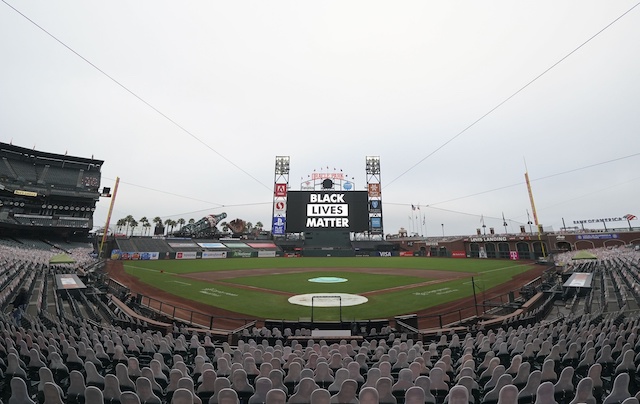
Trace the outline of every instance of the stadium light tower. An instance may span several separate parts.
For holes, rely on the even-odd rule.
[[[288,156],[276,156],[275,168],[276,180],[277,180],[279,175],[282,176],[288,176],[290,171],[290,157]]]
[[[290,156],[276,156],[275,167],[273,201],[272,220],[272,236],[277,237],[284,237],[286,234],[286,211],[287,193],[289,186],[290,160]]]
[[[384,238],[382,219],[381,188],[381,179],[380,156],[366,156],[366,173],[369,209],[369,235],[377,236]]]

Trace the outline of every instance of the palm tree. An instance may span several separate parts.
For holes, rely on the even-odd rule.
[[[145,234],[148,234],[151,226],[151,225],[148,221],[144,223],[143,226],[145,229]]]
[[[130,221],[131,231],[131,236],[133,236],[135,228],[137,227],[139,223],[134,219],[132,219],[131,223]]]
[[[162,228],[162,220],[159,216],[155,216],[152,221],[154,224],[154,235],[156,235],[159,228]],[[161,232],[164,233],[164,230]]]
[[[246,233],[250,234],[251,233],[253,228],[253,224],[250,222],[245,222],[245,224],[246,230],[245,228]]]
[[[149,222],[146,216],[143,216],[139,221],[146,230],[147,225],[146,227],[145,224]]]
[[[129,227],[132,222],[135,221],[135,220],[132,215],[128,215],[125,217],[126,223],[126,227],[125,236],[128,233]]]
[[[261,231],[263,228],[263,223],[260,221],[258,221],[255,225],[255,227]]]
[[[120,233],[122,230],[122,226],[123,228],[126,224],[126,221],[123,217],[116,222],[116,228],[118,233]]]
[[[176,223],[181,226],[180,227],[179,230],[181,230],[183,225],[186,223],[185,219],[183,218],[179,218]]]
[[[225,221],[221,222],[218,224],[222,227],[222,231],[225,233],[229,231],[228,223]]]
[[[188,221],[189,224],[193,224],[195,223],[195,219],[194,218],[190,218]]]
[[[167,235],[169,235],[169,226],[171,225],[172,221],[171,219],[166,219],[164,222],[165,226],[167,229]]]

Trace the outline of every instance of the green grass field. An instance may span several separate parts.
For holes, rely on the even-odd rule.
[[[471,276],[475,278],[477,290],[485,290],[510,280],[514,276],[532,268],[534,264],[500,260],[483,260],[407,257],[357,257],[333,258],[240,258],[197,260],[128,261],[124,263],[125,272],[135,276],[145,283],[170,292],[175,295],[239,313],[263,318],[293,320],[310,316],[311,308],[292,304],[287,301],[289,296],[275,291],[291,294],[318,293],[365,293],[405,285],[406,289],[371,295],[368,302],[361,305],[342,308],[342,316],[344,320],[384,318],[402,314],[407,314],[472,295]],[[472,274],[467,277],[431,285],[410,287],[430,280],[428,274],[424,277],[368,273],[346,272],[344,268],[380,268],[452,271]],[[248,269],[273,269],[274,275],[254,275],[233,277],[213,283],[178,276],[200,272],[245,270]],[[337,320],[339,315],[338,308],[314,308],[314,318],[318,320]],[[331,276],[346,278],[348,282],[327,284],[309,282],[308,278]],[[288,268],[304,268],[303,272],[277,271]],[[240,286],[249,286],[260,289],[249,289]]]

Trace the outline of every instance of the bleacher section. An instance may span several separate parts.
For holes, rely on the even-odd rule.
[[[36,320],[33,329],[15,328],[4,315],[0,320],[0,331],[6,336],[2,341],[5,381],[0,387],[3,401],[27,397],[36,402],[50,402],[53,395],[60,402],[71,402],[94,394],[103,402],[138,402],[179,403],[183,402],[276,403],[273,395],[278,394],[279,403],[320,403],[323,396],[338,403],[363,401],[368,393],[377,395],[380,403],[560,403],[578,402],[619,403],[638,394],[637,353],[640,348],[637,319],[587,317],[578,322],[559,321],[484,332],[444,335],[422,342],[388,332],[381,336],[331,342],[286,330],[254,328],[233,345],[178,328],[165,332],[152,331],[154,324],[141,322],[144,328],[99,327],[85,322],[74,328],[61,323],[49,326]],[[222,401],[224,395],[232,396],[232,401]],[[55,389],[43,389],[47,383]]]
[[[267,240],[210,240],[175,238],[133,237],[131,238],[116,238],[116,244],[122,255],[128,259],[140,259],[142,253],[155,253],[163,259],[168,252],[170,258],[219,258],[236,256],[241,257],[274,256],[281,251],[279,247],[271,241]]]
[[[327,341],[306,328],[267,328],[254,325],[231,331],[229,337],[172,323],[171,319],[156,319],[138,309],[123,284],[111,290],[111,294],[101,290],[105,283],[98,277],[88,279],[92,284],[86,293],[56,290],[51,278],[61,270],[72,271],[80,265],[87,266],[95,262],[88,254],[89,247],[68,248],[80,264],[56,268],[47,264],[54,251],[37,248],[45,245],[5,239],[0,240],[0,351],[0,400],[13,403],[190,403],[243,404],[360,403],[364,404],[443,403],[504,404],[527,403],[637,403],[640,393],[640,318],[630,302],[639,302],[640,253],[626,249],[608,250],[596,262],[572,265],[574,271],[591,272],[598,278],[588,296],[613,305],[584,307],[591,312],[580,312],[580,305],[571,305],[571,315],[540,315],[555,297],[573,299],[560,293],[536,293],[516,311],[489,319],[480,319],[475,327],[448,327],[419,335],[400,333],[387,326],[375,332]],[[18,325],[10,316],[10,303],[21,286],[29,291],[28,311]]]
[[[0,231],[5,228],[12,232],[19,231],[37,237],[47,234],[63,237],[67,237],[72,234],[87,234],[93,227],[92,218],[99,195],[101,161],[99,160],[55,154],[28,149],[0,142]]]
[[[130,246],[126,247],[119,242],[122,240],[118,240],[118,245],[122,251],[130,251],[128,248],[132,249],[131,251],[156,251],[162,253],[175,251],[168,245],[166,241],[162,239],[144,238],[138,238],[131,240],[127,240]]]
[[[35,164],[31,164],[27,162],[14,160],[12,161],[6,160],[6,164],[10,165],[13,173],[15,173],[15,179],[18,181],[23,181],[29,183],[35,183],[37,180],[37,175],[36,168]]]

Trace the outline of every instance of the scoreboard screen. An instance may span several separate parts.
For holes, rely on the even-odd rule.
[[[286,231],[293,233],[314,230],[336,230],[354,232],[363,232],[369,230],[368,215],[368,191],[349,191],[345,192],[333,191],[289,191],[287,195],[286,222]]]

